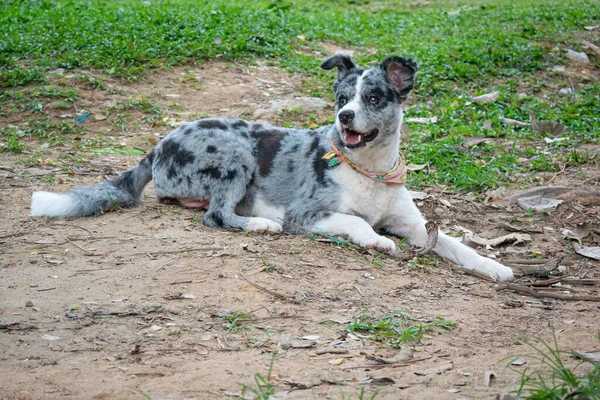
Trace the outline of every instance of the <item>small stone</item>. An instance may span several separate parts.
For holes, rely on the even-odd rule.
[[[564,73],[566,71],[564,67],[562,66],[556,65],[552,67],[551,71],[553,72],[560,73]]]
[[[29,300],[25,302],[25,307],[34,307],[33,302]]]
[[[586,53],[582,52],[578,52],[568,48],[567,53],[568,58],[574,61],[584,64],[589,64],[590,62],[588,57]]]
[[[564,96],[568,96],[573,94],[573,90],[570,88],[563,88],[559,90],[559,95]]]

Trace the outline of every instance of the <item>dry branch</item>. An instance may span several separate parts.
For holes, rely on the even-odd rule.
[[[600,302],[600,296],[579,295],[575,295],[558,293],[541,293],[532,288],[524,286],[513,284],[508,283],[506,284],[500,284],[494,287],[496,291],[505,290],[511,290],[517,292],[525,293],[535,298],[552,298],[561,300],[574,301],[589,301]]]

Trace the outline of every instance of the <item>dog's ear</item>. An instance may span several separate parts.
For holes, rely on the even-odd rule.
[[[387,57],[381,64],[380,67],[386,74],[390,82],[397,90],[400,102],[406,100],[408,94],[414,85],[414,77],[417,70],[417,63],[411,59],[397,56]]]
[[[339,76],[356,67],[356,66],[348,55],[342,54],[337,54],[326,59],[321,65],[321,68],[327,70],[337,67],[338,69],[338,76]]]

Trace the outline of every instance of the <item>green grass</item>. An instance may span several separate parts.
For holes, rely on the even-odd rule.
[[[437,317],[432,320],[424,321],[401,312],[392,312],[379,316],[372,315],[364,308],[344,330],[348,333],[358,333],[367,334],[370,339],[396,348],[403,347],[407,345],[415,345],[419,343],[425,333],[435,328],[440,328],[448,330],[454,329],[455,324],[440,317]]]
[[[593,399],[600,399],[600,363],[584,359],[572,368],[565,365],[564,358],[576,356],[573,352],[565,351],[558,348],[555,332],[553,330],[553,342],[549,343],[538,339],[539,345],[528,343],[533,351],[523,357],[537,361],[541,367],[526,367],[521,373],[519,388],[513,392],[517,397],[532,400],[554,400],[571,399],[576,400]],[[508,363],[507,368],[513,369]]]
[[[411,185],[440,184],[466,191],[480,192],[501,185],[530,183],[537,172],[560,170],[562,165],[574,166],[597,161],[597,155],[574,151],[583,143],[600,143],[600,85],[590,74],[570,78],[563,74],[549,72],[550,65],[568,65],[566,49],[581,50],[581,38],[597,43],[597,36],[582,27],[600,24],[600,2],[583,0],[529,0],[521,1],[497,0],[435,1],[426,6],[382,0],[305,0],[211,1],[175,0],[159,1],[125,0],[117,2],[94,0],[7,0],[0,3],[0,87],[10,88],[0,101],[0,118],[17,112],[40,113],[43,102],[29,88],[51,87],[47,72],[55,68],[95,70],[98,74],[136,82],[156,69],[186,64],[200,64],[213,57],[252,65],[258,57],[306,77],[303,90],[311,95],[332,98],[331,85],[335,75],[318,69],[323,57],[311,53],[329,42],[355,49],[355,60],[361,64],[374,63],[393,53],[415,58],[421,65],[407,117],[439,117],[437,125],[412,126],[405,152],[409,163],[429,163],[430,169],[410,174]],[[526,121],[530,110],[535,111],[538,119],[560,121],[569,127],[568,142],[548,146],[528,128],[510,128],[499,123],[500,116]],[[146,122],[160,122],[161,110],[139,98],[128,107],[151,114]],[[4,151],[22,151],[21,137],[2,131],[0,137]],[[500,91],[500,101],[486,105],[468,104],[473,96],[495,90]],[[78,74],[76,81],[99,91],[107,88],[102,78]],[[487,145],[465,148],[460,144],[468,136],[485,136],[494,140]],[[123,131],[128,124],[137,123],[117,109],[118,115],[110,121]],[[576,95],[560,97],[557,88],[577,86]],[[55,106],[62,109],[77,97],[70,97]],[[592,66],[598,72],[600,61],[592,56]],[[483,121],[491,120],[492,129],[483,130]]]

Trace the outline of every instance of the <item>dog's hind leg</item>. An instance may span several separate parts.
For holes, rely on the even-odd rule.
[[[480,255],[473,249],[461,243],[457,239],[446,236],[443,232],[439,232],[437,242],[434,251],[441,256],[449,259],[455,263],[465,267],[488,275],[500,281],[506,281],[514,279],[512,269],[501,264],[494,260]],[[426,242],[428,237],[425,225],[425,220],[416,206],[413,202],[408,191],[403,187],[399,192],[396,198],[395,209],[392,216],[388,219],[382,228],[391,233],[398,236],[405,237],[409,243],[418,246],[423,246]]]

